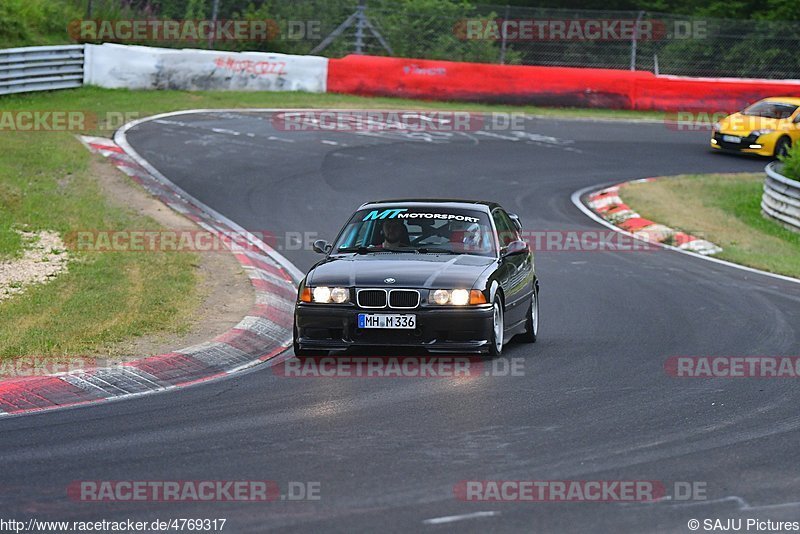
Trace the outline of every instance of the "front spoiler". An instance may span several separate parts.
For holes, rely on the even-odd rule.
[[[308,305],[298,304],[295,311],[295,340],[301,349],[343,351],[358,347],[414,347],[433,352],[481,352],[491,343],[493,310],[490,305],[475,306],[460,308],[441,308],[421,307],[411,310],[371,309],[367,310],[351,306]],[[407,313],[416,315],[417,328],[412,331],[382,329],[366,330],[357,328],[357,317],[358,313]]]

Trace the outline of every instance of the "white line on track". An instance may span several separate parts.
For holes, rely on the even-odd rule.
[[[500,511],[481,511],[472,513],[459,515],[447,516],[438,517],[424,520],[423,524],[435,525],[451,523],[459,521],[479,518],[496,516],[500,515]]]

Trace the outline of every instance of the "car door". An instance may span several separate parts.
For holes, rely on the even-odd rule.
[[[526,319],[532,285],[532,268],[530,252],[526,250],[516,254],[506,255],[509,245],[514,242],[522,240],[517,229],[509,215],[501,208],[496,208],[492,213],[498,236],[498,241],[501,253],[499,273],[500,283],[505,296],[506,310],[506,326],[510,327]]]

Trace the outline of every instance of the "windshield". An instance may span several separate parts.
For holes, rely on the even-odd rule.
[[[785,119],[790,117],[798,107],[795,105],[777,102],[763,102],[758,102],[747,108],[742,112],[743,115],[754,116],[775,119]]]
[[[342,231],[333,249],[333,253],[361,252],[432,253],[461,254],[472,254],[492,257],[495,253],[495,247],[492,228],[487,214],[479,211],[449,209],[434,207],[392,207],[357,211]]]

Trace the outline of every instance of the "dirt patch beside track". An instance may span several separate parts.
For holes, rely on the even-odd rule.
[[[147,335],[115,344],[102,355],[126,359],[165,353],[175,349],[201,343],[227,331],[238,323],[254,305],[254,292],[250,281],[233,255],[225,252],[197,253],[199,260],[195,267],[199,270],[198,284],[197,309],[185,331],[181,333],[160,333]],[[140,215],[148,216],[170,230],[196,230],[200,228],[150,195],[101,156],[94,156],[91,165],[91,174],[97,179],[101,189],[112,205],[129,209]]]

